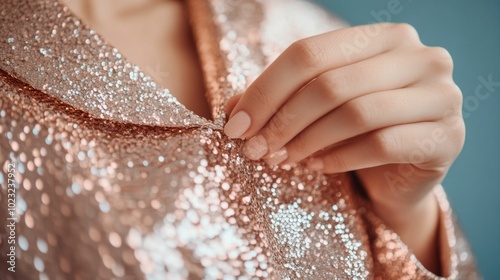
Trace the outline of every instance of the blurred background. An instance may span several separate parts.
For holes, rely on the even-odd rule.
[[[410,23],[417,29],[423,42],[427,45],[444,46],[454,58],[455,66],[454,79],[462,90],[464,97],[463,112],[467,128],[467,137],[464,149],[452,168],[443,184],[476,256],[478,265],[484,279],[500,279],[500,1],[496,0],[471,1],[463,0],[434,1],[426,0],[415,1],[409,0],[360,0],[356,1],[342,0],[315,0],[321,5],[351,24],[356,25],[385,21]]]

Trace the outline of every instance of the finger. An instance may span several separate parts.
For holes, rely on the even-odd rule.
[[[241,99],[242,95],[243,94],[238,94],[233,96],[227,101],[225,110],[228,115],[230,114],[236,105],[239,100]]]
[[[425,165],[445,166],[456,157],[459,151],[457,145],[449,144],[456,138],[447,127],[440,123],[434,122],[423,122],[389,127],[374,131],[369,133],[355,141],[331,149],[327,151],[320,156],[310,159],[307,163],[309,168],[313,170],[319,170],[326,173],[337,173],[363,169],[390,164],[401,164],[406,163],[418,166]]]
[[[262,135],[267,142],[269,154],[275,152],[308,126],[324,115],[348,101],[370,93],[401,88],[416,82],[426,73],[426,63],[416,55],[400,52],[383,54],[360,62],[329,71],[324,73],[307,85],[299,92],[291,97],[271,118],[267,123],[256,135]],[[412,65],[412,69],[408,69],[408,65]]]
[[[453,105],[449,102],[447,94],[440,94],[419,88],[408,88],[369,94],[349,101],[317,121],[293,138],[286,146],[288,158],[284,163],[290,163],[297,162],[328,146],[381,128],[403,124],[438,120],[443,117],[443,112]]]
[[[299,90],[314,78],[326,71],[364,60],[387,51],[408,42],[419,41],[415,30],[407,25],[384,24],[380,24],[361,26],[343,29],[319,35],[298,41],[285,50],[250,86],[234,109],[224,130],[227,135],[232,138],[244,138],[255,134],[255,132],[262,128],[276,111],[291,95]],[[358,37],[364,35],[366,39],[361,49],[356,47]],[[355,49],[356,51],[346,53],[346,49]],[[378,32],[374,33],[373,28],[378,28]],[[371,37],[365,34],[374,34]]]

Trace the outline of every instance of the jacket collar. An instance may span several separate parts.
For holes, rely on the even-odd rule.
[[[0,67],[14,77],[51,96],[61,100],[70,106],[84,111],[97,118],[110,119],[128,123],[176,127],[205,126],[215,128],[221,128],[225,120],[224,107],[228,99],[236,93],[244,91],[248,85],[262,70],[265,65],[265,60],[260,49],[260,23],[262,19],[262,11],[257,1],[239,0],[188,0],[187,3],[207,89],[207,97],[212,109],[213,121],[200,117],[180,103],[168,90],[160,87],[137,66],[131,63],[115,48],[109,44],[98,34],[88,27],[62,4],[55,0],[19,1],[8,0],[0,2],[0,11],[11,11],[1,17],[0,24],[3,28],[0,32],[0,50],[1,54]]]

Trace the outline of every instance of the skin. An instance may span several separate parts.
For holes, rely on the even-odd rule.
[[[304,39],[293,44],[255,80],[243,94],[233,97],[228,103],[229,122],[239,112],[245,112],[250,122],[247,130],[239,135],[229,133],[231,137],[247,139],[244,150],[250,152],[256,135],[267,143],[267,149],[261,158],[274,165],[304,163],[314,170],[325,173],[355,172],[373,205],[374,210],[401,238],[429,271],[440,274],[438,207],[431,190],[441,182],[463,146],[465,131],[461,113],[462,95],[452,78],[453,64],[449,53],[442,48],[428,47],[422,44],[415,29],[405,24],[379,24],[347,28]],[[203,97],[204,89],[200,67],[183,5],[178,1],[136,0],[66,0],[68,7],[141,68],[146,70],[157,64],[167,75],[155,75],[159,84],[169,88],[182,104],[199,115],[209,117],[209,106]],[[362,45],[358,42],[361,35],[366,39]],[[281,157],[276,157],[276,151],[281,151]]]
[[[191,32],[186,11],[182,1],[165,0],[59,0],[93,29],[97,31],[106,41],[119,50],[131,62],[137,65],[161,87],[168,88],[177,99],[189,109],[199,115],[209,119],[211,118],[210,108],[205,98],[205,87],[196,49]]]

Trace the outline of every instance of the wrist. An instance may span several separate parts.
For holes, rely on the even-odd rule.
[[[395,230],[416,227],[417,225],[436,217],[438,213],[438,206],[435,198],[433,192],[428,192],[426,195],[417,201],[407,201],[403,200],[395,201],[372,201],[373,209],[376,214],[385,221],[386,224]],[[437,218],[432,220],[437,220]]]

